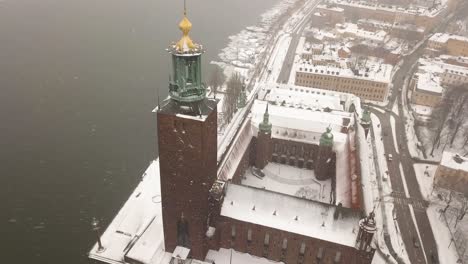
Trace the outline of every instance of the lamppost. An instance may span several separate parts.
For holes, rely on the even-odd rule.
[[[93,231],[95,231],[97,237],[98,247],[97,252],[100,253],[104,251],[105,251],[105,249],[102,244],[100,231],[99,222],[95,217],[93,217],[92,222],[92,227]]]

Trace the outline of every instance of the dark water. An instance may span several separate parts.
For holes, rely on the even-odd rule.
[[[170,42],[179,38],[178,23],[181,18],[182,1],[163,0],[0,0],[0,221],[0,263],[87,263],[85,255],[94,240],[89,223],[93,216],[101,218],[105,227],[136,185],[142,172],[156,155],[155,116],[150,112],[156,104],[156,90],[160,89],[162,95],[166,95],[169,65],[169,58],[164,49]],[[188,0],[189,16],[194,25],[192,35],[195,40],[204,44],[207,51],[204,58],[206,64],[217,57],[218,51],[227,44],[228,36],[258,21],[260,15],[278,0]]]

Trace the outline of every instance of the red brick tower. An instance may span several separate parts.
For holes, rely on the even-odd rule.
[[[188,34],[191,28],[190,22],[185,15],[179,26],[184,35],[180,41],[170,46],[169,50],[172,55],[174,79],[170,81],[169,90],[170,99],[166,100],[157,111],[159,153],[162,205],[163,221],[166,251],[173,252],[176,246],[183,246],[191,249],[191,258],[204,260],[208,249],[206,235],[208,228],[209,202],[210,190],[216,180],[217,164],[217,115],[216,102],[206,98],[206,90],[201,80],[201,56],[203,52],[202,46],[192,42]]]
[[[263,122],[259,124],[259,132],[258,130],[256,149],[255,166],[259,169],[264,169],[266,165],[270,162],[272,154],[271,147],[272,142],[271,141],[271,134],[272,124],[269,122],[268,103],[266,109],[264,116]]]

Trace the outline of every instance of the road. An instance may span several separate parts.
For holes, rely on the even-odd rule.
[[[407,105],[401,102],[403,88],[406,76],[411,76],[412,67],[423,54],[424,48],[427,43],[427,39],[423,44],[410,55],[404,58],[404,62],[395,74],[393,83],[394,91],[390,97],[388,105],[386,107],[387,111],[384,115],[379,111],[371,110],[380,120],[383,131],[388,131],[383,139],[386,154],[392,154],[394,160],[388,162],[388,168],[392,186],[396,217],[407,252],[411,263],[437,263],[433,260],[438,259],[437,245],[426,211],[428,204],[424,199],[420,191],[413,165],[415,161],[411,156],[408,149],[408,145],[405,130],[403,107]],[[468,13],[468,4],[465,4],[457,10],[452,19],[462,17]],[[395,118],[396,141],[398,145],[395,147],[391,124],[391,115]],[[441,24],[434,32],[443,32],[451,19]],[[398,102],[398,115],[388,110],[393,108],[394,104]],[[419,241],[419,247],[415,247],[415,241]],[[414,212],[414,221],[413,219],[410,207]],[[400,163],[403,171],[403,176],[400,169]],[[374,140],[381,140],[379,137]],[[407,97],[407,93],[403,96]]]

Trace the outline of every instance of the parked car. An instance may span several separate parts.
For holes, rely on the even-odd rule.
[[[418,239],[415,237],[413,237],[413,243],[415,248],[419,248],[420,247]]]
[[[393,159],[393,158],[392,154],[388,154],[387,157],[388,161],[392,161]]]

